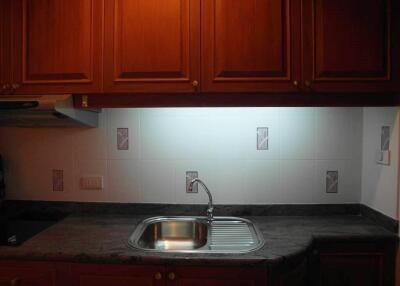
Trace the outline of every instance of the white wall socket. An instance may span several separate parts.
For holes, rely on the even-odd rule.
[[[101,190],[105,187],[104,186],[103,176],[84,176],[80,178],[80,188],[83,190]]]

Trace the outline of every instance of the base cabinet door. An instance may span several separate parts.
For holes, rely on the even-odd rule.
[[[54,265],[50,263],[43,263],[39,262],[31,263],[24,263],[20,262],[18,263],[0,263],[0,286],[56,286],[56,271]]]
[[[378,253],[376,254],[320,254],[319,275],[319,286],[352,286],[356,285],[369,286],[383,286],[383,255]]]
[[[134,266],[112,265],[99,265],[79,264],[71,266],[71,286],[125,286],[129,285],[140,286],[165,286],[164,272],[164,268],[155,266]]]
[[[176,267],[173,269],[168,269],[166,275],[169,286],[175,285],[178,286],[267,286],[267,269],[258,269],[242,267],[225,267],[227,268],[219,267]]]

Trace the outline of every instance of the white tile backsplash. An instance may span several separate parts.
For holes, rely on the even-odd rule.
[[[213,193],[215,202],[221,204],[323,203],[359,202],[361,186],[361,148],[363,116],[362,108],[153,108],[149,109],[107,109],[102,111],[100,127],[95,129],[32,129],[0,128],[0,153],[4,156],[6,168],[7,196],[14,199],[127,202],[205,204],[208,196],[200,189],[198,194],[185,194],[185,172],[189,170],[197,171]],[[100,191],[79,190],[79,178],[86,174],[104,176],[105,189]],[[325,168],[340,168],[339,194],[325,194]],[[51,172],[53,168],[64,169],[65,192],[56,193],[51,191]],[[269,150],[256,150],[256,127],[269,127]],[[117,150],[117,128],[129,128],[129,150]]]

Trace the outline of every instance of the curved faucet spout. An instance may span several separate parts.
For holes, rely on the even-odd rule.
[[[209,199],[207,213],[207,217],[209,222],[211,222],[213,219],[213,211],[214,209],[213,204],[213,200],[212,195],[210,191],[203,181],[197,178],[194,178],[190,183],[188,187],[189,191],[192,192],[193,186],[196,183],[200,184],[203,188],[207,194]]]

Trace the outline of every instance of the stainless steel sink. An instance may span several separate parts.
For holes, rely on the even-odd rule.
[[[129,245],[135,248],[147,251],[164,252],[182,252],[205,253],[240,253],[253,251],[262,247],[264,242],[261,234],[251,221],[242,218],[232,217],[215,217],[211,222],[205,217],[153,217],[145,220],[139,224],[129,239]]]

